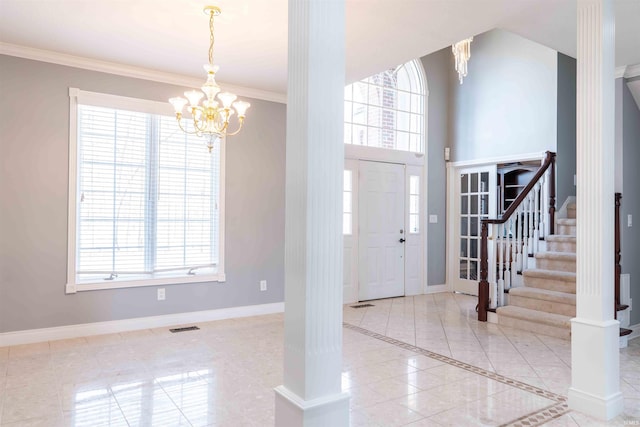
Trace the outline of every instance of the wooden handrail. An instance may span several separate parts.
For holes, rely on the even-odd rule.
[[[548,169],[550,169],[549,184],[549,234],[554,234],[555,228],[555,166],[556,154],[547,150],[544,162],[530,181],[500,218],[492,219],[482,219],[481,224],[480,270],[480,279],[478,293],[478,321],[487,321],[487,314],[489,306],[488,258],[488,224],[504,224],[516,211]]]
[[[535,186],[538,181],[551,166],[550,179],[549,198],[550,230],[550,234],[554,234],[555,199],[555,164],[556,154],[547,150],[544,162],[530,181],[500,218],[494,219],[485,219],[481,220],[490,224],[503,224],[514,214],[516,210]]]

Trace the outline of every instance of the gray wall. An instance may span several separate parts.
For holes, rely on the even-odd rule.
[[[631,325],[640,324],[640,265],[639,261],[640,257],[640,192],[638,187],[640,183],[640,131],[640,112],[626,84],[622,84],[622,115],[623,161],[623,183],[621,213],[622,273],[630,274],[631,284],[631,297],[635,303],[634,308],[631,312]],[[632,228],[627,227],[627,217],[629,213],[633,215],[634,223]]]
[[[0,332],[11,331],[267,303],[283,301],[284,215],[285,105],[253,99],[244,130],[237,136],[229,139],[227,154],[226,219],[226,282],[166,286],[167,301],[156,301],[156,287],[81,292],[73,295],[64,295],[66,281],[69,112],[68,87],[76,87],[85,90],[160,101],[181,93],[185,88],[154,82],[89,71],[0,55],[0,153]],[[260,279],[268,280],[269,291],[259,292]]]
[[[468,66],[468,75],[461,86],[458,82],[456,72],[451,65],[450,91],[450,143],[453,161],[469,160],[556,150],[557,96],[557,52],[504,30],[493,30],[474,37],[471,47],[471,56]]]
[[[557,75],[557,149],[556,178],[556,207],[560,208],[568,196],[576,196],[576,188],[574,184],[574,176],[576,172],[576,60],[558,52]]]
[[[429,94],[428,99],[427,182],[428,214],[437,214],[439,223],[432,224],[428,222],[427,247],[428,262],[427,281],[428,285],[446,284],[446,273],[445,269],[446,253],[446,167],[444,159],[444,148],[447,144],[448,96],[449,63],[450,49],[446,48],[422,58],[421,59],[427,77]]]

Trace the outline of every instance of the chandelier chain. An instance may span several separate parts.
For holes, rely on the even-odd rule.
[[[209,62],[209,64],[213,65],[213,60],[214,38],[214,13],[212,10],[210,13],[209,27],[210,31],[210,43],[208,56]]]

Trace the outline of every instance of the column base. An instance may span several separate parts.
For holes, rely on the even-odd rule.
[[[350,417],[349,404],[350,394],[347,392],[336,394],[308,401],[304,400],[289,390],[284,386],[278,386],[275,390],[275,426],[280,427],[324,427],[328,426],[337,427],[348,427],[350,422]]]
[[[624,409],[623,393],[619,392],[604,398],[586,393],[575,389],[572,386],[568,391],[568,404],[571,409],[591,416],[603,420],[610,420],[621,414]]]
[[[570,409],[578,411],[603,420],[610,420],[623,412],[623,397],[620,391],[619,368],[619,322],[615,320],[600,322],[575,317],[572,321],[571,341],[572,361],[572,385],[568,392],[568,402]]]

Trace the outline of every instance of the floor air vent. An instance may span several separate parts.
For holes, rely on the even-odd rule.
[[[201,329],[200,328],[196,326],[191,326],[187,327],[175,328],[170,329],[170,332],[174,333],[181,332],[197,330]]]
[[[351,306],[351,308],[359,308],[374,307],[374,305],[372,304],[361,304],[357,305]]]

